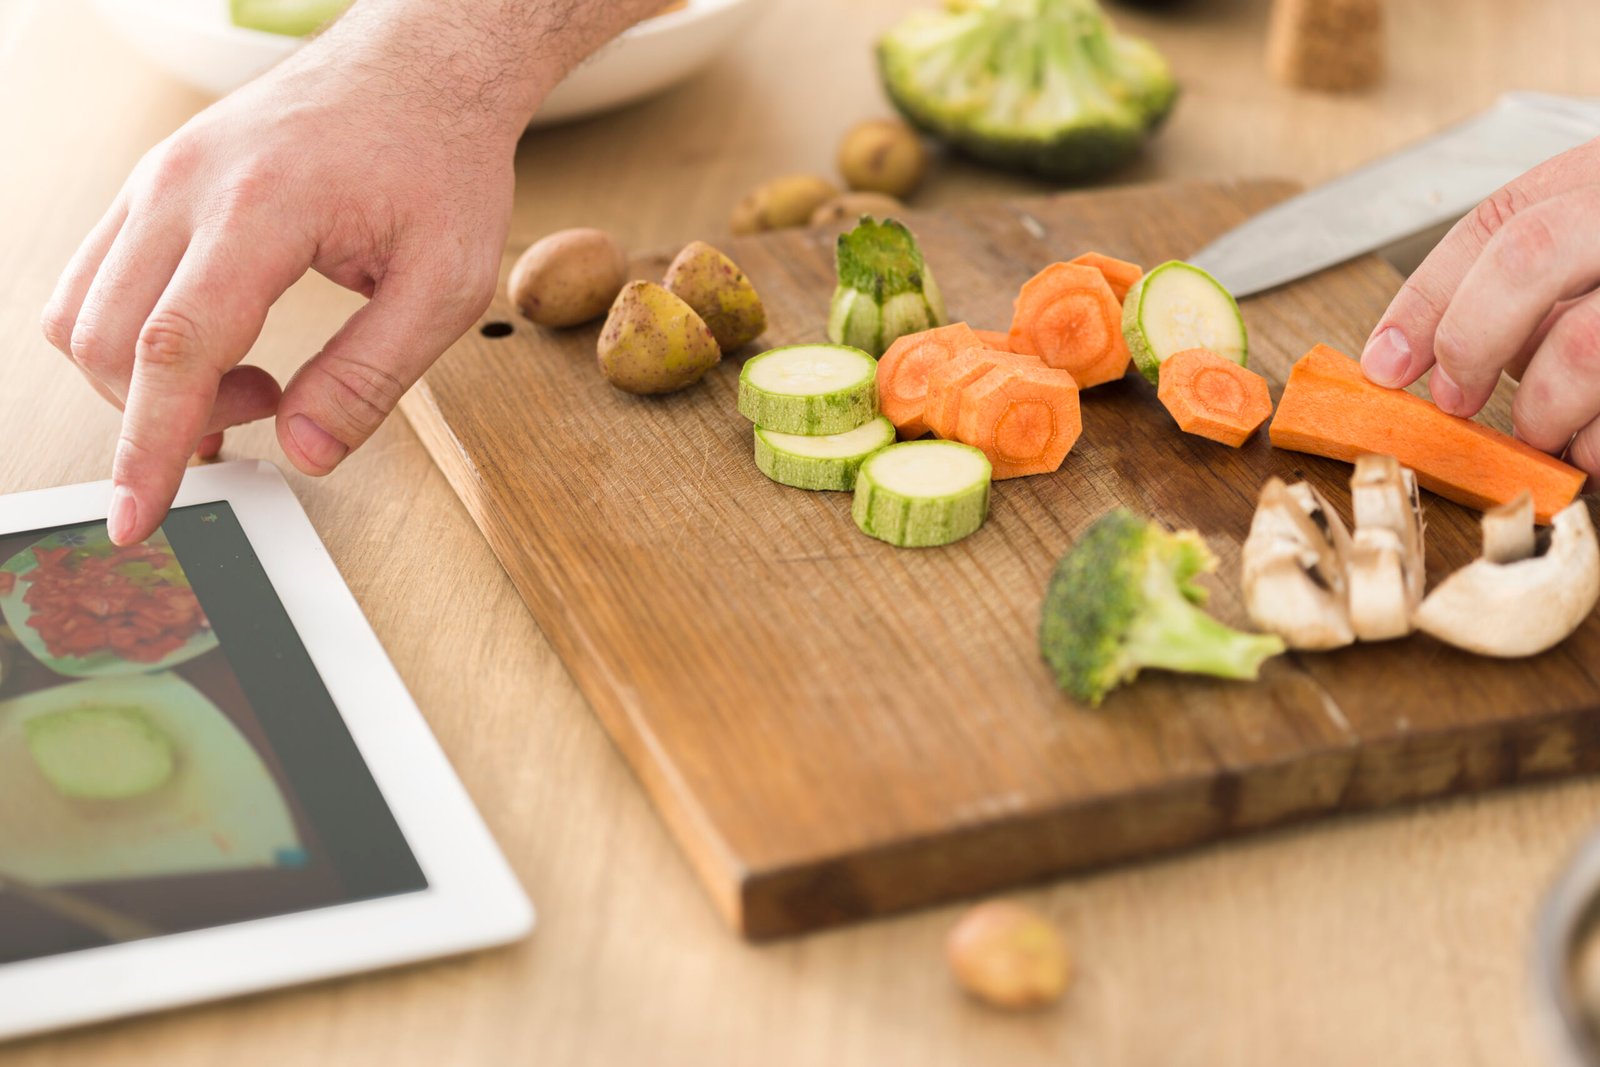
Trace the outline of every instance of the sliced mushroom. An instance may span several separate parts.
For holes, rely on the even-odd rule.
[[[1494,563],[1510,563],[1529,558],[1536,554],[1535,512],[1531,492],[1525,491],[1511,502],[1488,510],[1482,518],[1482,558]]]
[[[1290,647],[1304,649],[1329,649],[1351,644],[1355,638],[1349,620],[1343,553],[1349,549],[1349,534],[1342,520],[1314,488],[1303,482],[1290,487],[1274,477],[1263,486],[1249,535],[1243,547],[1243,582],[1247,612],[1257,625],[1282,637]]]
[[[1401,637],[1412,631],[1412,617],[1423,596],[1425,578],[1423,523],[1419,493],[1414,474],[1391,456],[1365,455],[1357,459],[1351,485],[1356,529],[1346,559],[1349,588],[1349,612],[1353,631],[1359,640],[1376,641]]]
[[[1577,630],[1600,600],[1600,546],[1586,505],[1581,499],[1555,515],[1548,546],[1540,553],[1532,529],[1532,509],[1516,501],[1485,516],[1485,557],[1455,572],[1424,599],[1414,618],[1418,628],[1451,645],[1484,655],[1510,658],[1533,655],[1551,648]],[[1515,556],[1533,542],[1533,553],[1504,563],[1489,558],[1487,552]]]

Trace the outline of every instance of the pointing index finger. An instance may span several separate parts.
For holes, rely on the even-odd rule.
[[[127,544],[143,540],[156,530],[174,498],[189,456],[195,452],[211,415],[222,371],[199,356],[193,326],[159,310],[141,332],[113,468],[114,489],[107,530],[114,544]]]

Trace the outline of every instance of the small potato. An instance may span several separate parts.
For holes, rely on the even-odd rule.
[[[730,226],[734,234],[746,234],[805,225],[817,207],[838,195],[838,189],[825,179],[814,175],[799,174],[772,179],[751,190],[735,207],[730,218]]]
[[[684,301],[657,284],[636,280],[626,285],[616,298],[600,334],[597,349],[599,369],[611,384],[631,394],[656,394],[672,392],[693,384],[721,360],[721,351],[705,322]]]
[[[766,327],[766,313],[759,294],[742,270],[723,253],[705,242],[695,241],[686,246],[671,263],[664,278],[663,286],[690,306],[705,321],[723,353],[732,352],[758,337]]]
[[[889,119],[876,119],[860,123],[850,129],[841,140],[838,155],[839,170],[852,190],[881,193],[900,198],[906,197],[918,186],[926,171],[929,159],[922,141],[915,132],[902,122]]]
[[[586,322],[604,314],[627,280],[627,257],[620,245],[608,234],[597,229],[579,228],[554,232],[531,245],[518,259],[507,282],[510,298],[524,316],[543,326],[566,327]]]
[[[894,197],[874,192],[846,192],[825,203],[814,212],[810,220],[810,226],[821,226],[839,223],[854,225],[862,215],[870,215],[880,219],[900,216],[905,210],[905,205]]]
[[[1010,1009],[1039,1008],[1056,1002],[1064,993],[1072,977],[1071,961],[1064,939],[1057,927],[1036,912],[1018,903],[991,901],[973,907],[952,927],[946,942],[947,961],[957,981],[972,996],[995,1007]]]

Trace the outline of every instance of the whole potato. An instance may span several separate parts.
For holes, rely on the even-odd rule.
[[[601,229],[579,228],[555,232],[534,243],[517,260],[508,280],[509,297],[524,316],[541,325],[553,327],[573,326],[599,317],[610,306],[627,279],[627,256],[616,240]]]
[[[905,211],[905,205],[895,197],[875,192],[846,192],[820,206],[812,215],[809,225],[820,226],[838,223],[847,223],[854,225],[863,214],[881,218],[899,217]]]
[[[904,123],[889,119],[876,119],[862,122],[851,128],[841,140],[838,155],[838,168],[852,190],[881,193],[900,198],[909,195],[922,180],[928,165],[927,152],[920,137]]]
[[[746,234],[805,225],[818,206],[838,195],[838,189],[826,179],[814,175],[798,174],[773,179],[752,189],[735,207],[730,218],[730,226],[734,234]]]
[[[754,340],[766,328],[766,314],[761,298],[744,272],[723,253],[705,242],[695,241],[686,246],[670,264],[663,282],[664,286],[690,306],[703,319],[723,352],[731,352]]]
[[[659,394],[680,390],[696,382],[721,359],[721,351],[707,325],[689,305],[663,287],[647,281],[633,281],[623,288],[612,306],[598,340],[597,355],[601,373],[617,388],[636,394]]]
[[[1038,1008],[1058,1001],[1071,981],[1072,965],[1065,941],[1057,927],[1032,909],[1007,901],[989,901],[969,909],[950,931],[946,944],[947,961],[958,983],[973,996],[993,1006],[1008,1009]]]

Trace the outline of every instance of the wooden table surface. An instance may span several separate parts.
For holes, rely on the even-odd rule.
[[[1545,885],[1600,811],[1600,781],[1544,786],[1283,832],[1017,893],[1065,925],[1080,961],[1077,986],[1057,1011],[1000,1018],[964,1001],[945,976],[939,948],[955,907],[753,948],[729,935],[463,510],[403,420],[396,418],[329,480],[290,479],[390,654],[542,914],[536,934],[510,949],[48,1037],[0,1049],[6,1065],[411,1063],[678,1064],[1503,1064],[1541,1062],[1525,1009],[1530,921]],[[205,103],[102,32],[81,0],[40,0],[0,45],[0,409],[0,492],[105,477],[117,420],[38,335],[37,315],[57,272],[141,153]],[[1393,5],[1391,77],[1380,93],[1343,99],[1302,96],[1271,86],[1259,72],[1264,0],[1190,0],[1163,17],[1117,14],[1166,48],[1189,92],[1149,157],[1122,177],[1279,175],[1314,182],[1474,110],[1507,87],[1600,93],[1589,44],[1600,34],[1600,9],[1589,0],[1408,0]],[[603,224],[639,248],[719,233],[729,204],[749,183],[782,171],[828,168],[837,133],[852,120],[880,112],[865,44],[912,0],[767,0],[770,9],[739,49],[680,91],[606,119],[530,135],[519,154],[518,230]],[[274,311],[252,359],[285,376],[357,303],[316,277],[296,286]],[[1038,187],[947,163],[919,202],[924,206]],[[279,459],[269,427],[232,433],[227,455]]]

